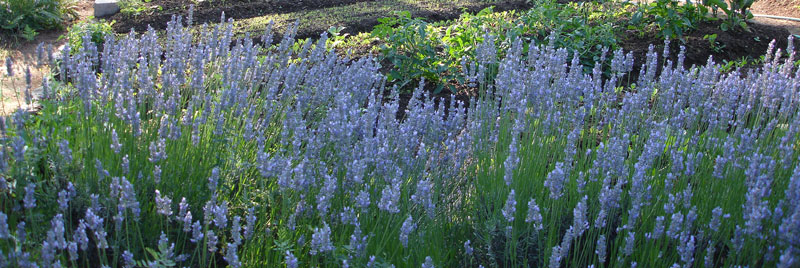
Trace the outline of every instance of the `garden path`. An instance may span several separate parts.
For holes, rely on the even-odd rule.
[[[47,31],[39,33],[31,42],[20,38],[15,39],[11,38],[0,37],[0,59],[2,59],[2,66],[0,74],[0,91],[3,95],[0,99],[0,115],[7,115],[13,113],[17,108],[25,106],[24,96],[25,84],[25,69],[30,67],[33,93],[36,97],[40,92],[35,91],[41,87],[43,77],[47,72],[47,68],[37,69],[36,51],[37,45],[43,42],[46,48],[49,43],[54,50],[65,43],[65,40],[58,40],[60,36],[66,32],[66,28],[63,30]],[[78,20],[85,19],[93,15],[93,0],[78,0],[77,10],[79,16]],[[5,65],[5,59],[10,56],[14,63],[14,77],[8,77]]]

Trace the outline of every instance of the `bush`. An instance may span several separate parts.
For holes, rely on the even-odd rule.
[[[60,29],[66,20],[77,18],[77,12],[74,8],[74,0],[5,0],[0,3],[0,27],[5,30],[17,34],[23,33],[31,39],[38,31],[52,29]]]
[[[71,53],[76,53],[83,49],[84,45],[84,42],[89,41],[93,43],[99,51],[103,51],[103,45],[107,36],[115,34],[112,27],[114,21],[108,22],[104,20],[95,20],[92,16],[71,26],[66,34],[60,37],[62,39],[66,39],[69,44],[71,49]]]

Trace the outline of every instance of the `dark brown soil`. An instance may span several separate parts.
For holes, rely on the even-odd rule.
[[[756,59],[765,54],[772,39],[777,41],[775,48],[785,49],[788,43],[787,39],[790,34],[785,28],[759,24],[749,24],[750,32],[740,31],[721,31],[718,22],[705,22],[698,25],[697,29],[690,32],[681,40],[673,40],[670,45],[670,59],[675,62],[681,46],[685,46],[685,67],[705,65],[710,57],[713,57],[714,62],[719,63],[747,58]],[[650,44],[655,45],[655,51],[661,54],[665,43],[654,33],[649,33],[641,36],[636,32],[630,32],[624,35],[620,45],[626,51],[632,51],[635,58],[635,65],[633,75],[637,74],[641,65],[646,59],[646,54]],[[716,34],[720,49],[716,50],[711,46],[711,42],[703,37]]]
[[[318,10],[366,2],[373,2],[377,0],[276,0],[264,1],[242,0],[207,0],[194,6],[193,24],[216,23],[220,21],[221,13],[225,12],[226,18],[232,18],[238,20],[276,14],[313,10]],[[133,28],[138,32],[145,31],[149,25],[157,30],[163,30],[174,15],[187,17],[189,6],[195,2],[191,0],[154,0],[147,5],[153,7],[160,6],[162,10],[155,10],[136,16],[126,15],[119,13],[109,18],[116,21],[112,28],[118,33],[127,33]],[[434,21],[457,19],[464,11],[474,13],[493,5],[496,11],[519,10],[531,7],[526,0],[501,0],[496,2],[478,1],[474,4],[462,5],[454,5],[433,10],[423,8],[419,5],[410,5],[398,4],[398,8],[402,8],[411,12],[412,16]],[[344,26],[344,33],[352,34],[371,31],[374,26],[378,24],[377,19],[393,15],[377,12],[368,12],[358,16],[359,18],[340,26]],[[296,39],[312,38],[319,37],[319,34],[327,30],[331,25],[313,24],[309,27],[301,27],[296,35]]]
[[[156,29],[165,29],[172,16],[188,16],[189,7],[194,4],[194,22],[199,24],[206,23],[216,23],[220,21],[221,15],[224,11],[227,18],[232,18],[236,20],[257,17],[272,14],[294,12],[304,10],[320,9],[363,2],[371,2],[376,0],[282,0],[262,1],[240,0],[208,0],[197,3],[191,0],[154,0],[146,5],[154,10],[135,16],[118,13],[109,18],[115,21],[114,30],[121,33],[129,32],[132,27],[141,32],[146,30],[148,25]],[[158,6],[162,10],[155,10]]]

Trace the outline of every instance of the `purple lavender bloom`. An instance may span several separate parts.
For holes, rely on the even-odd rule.
[[[149,146],[150,154],[149,161],[152,163],[156,163],[166,159],[167,158],[166,151],[166,141],[164,138],[160,138],[155,142],[151,142]]]
[[[705,267],[713,267],[714,263],[714,255],[716,250],[714,241],[709,241],[708,245],[706,249],[706,253],[704,259],[704,263]]]
[[[573,210],[573,223],[572,227],[574,228],[574,236],[577,237],[583,234],[584,231],[588,230],[589,226],[588,219],[587,220],[588,215],[588,211],[587,204],[588,196],[584,196],[583,198],[577,205]]]
[[[626,256],[632,256],[635,245],[635,232],[628,232],[628,234],[625,239],[625,245],[623,250],[623,254]]]
[[[155,165],[153,172],[153,179],[155,183],[156,184],[160,184],[161,179],[162,171],[159,165]]]
[[[73,241],[79,245],[80,249],[84,251],[88,249],[89,240],[86,231],[87,227],[84,220],[82,218],[79,222],[78,226],[73,234]]]
[[[336,191],[338,180],[333,176],[326,175],[323,186],[317,196],[317,211],[319,212],[320,216],[324,218],[328,213],[330,206],[330,201],[334,196]]]
[[[711,220],[709,224],[709,229],[713,231],[715,233],[719,231],[719,227],[721,226],[721,219],[730,217],[730,215],[728,214],[723,214],[722,208],[718,207],[717,207],[712,210],[712,216]]]
[[[122,145],[120,144],[118,135],[115,129],[112,129],[111,138],[112,141],[110,147],[114,152],[114,153],[119,154],[121,150]]]
[[[233,218],[231,231],[231,235],[235,245],[241,245],[242,240],[241,233],[241,217],[239,216],[234,216]]]
[[[680,213],[679,211],[674,213],[671,217],[671,222],[666,232],[666,236],[673,239],[679,239],[679,236],[682,231],[683,227],[683,222],[684,218],[681,212]]]
[[[381,199],[378,204],[378,208],[393,214],[400,211],[398,207],[399,200],[400,196],[400,187],[399,183],[395,183],[392,185],[387,185],[382,191]]]
[[[598,256],[599,262],[601,263],[605,263],[607,254],[607,250],[606,239],[605,235],[602,234],[598,237],[595,252]]]
[[[364,209],[368,208],[369,207],[371,202],[369,193],[363,190],[359,192],[360,193],[356,196],[355,200],[357,207]]]
[[[543,230],[543,218],[541,214],[540,209],[538,205],[532,197],[528,203],[528,211],[525,222],[528,223],[533,223],[533,228],[538,231]]]
[[[59,143],[58,141],[59,152],[66,163],[71,163],[73,159],[72,156],[72,151],[69,147],[69,142],[66,140],[62,139]]]
[[[208,187],[209,189],[212,193],[216,191],[217,186],[220,176],[219,169],[220,168],[216,167],[212,169],[211,175],[208,179]]]
[[[506,220],[510,223],[514,221],[515,218],[516,208],[517,203],[515,199],[515,191],[512,189],[509,193],[506,202],[502,211],[502,214]]]
[[[32,209],[36,207],[36,203],[35,192],[34,193],[36,186],[34,183],[28,183],[25,187],[25,195],[23,201],[25,210],[26,209]]]
[[[58,249],[64,249],[68,246],[65,237],[65,229],[63,215],[58,213],[51,221],[51,231],[55,237],[55,242],[54,246]]]
[[[188,203],[187,202],[185,197],[182,197],[181,201],[179,204],[179,212],[177,216],[178,221],[183,221],[184,224],[183,229],[184,232],[189,232],[191,231],[192,219],[191,211],[189,211]]]
[[[131,268],[135,267],[135,262],[133,253],[127,250],[125,250],[122,255],[124,268]]]
[[[289,251],[287,250],[285,253],[284,262],[286,263],[287,267],[288,268],[297,268],[299,263],[298,259]]]
[[[798,263],[798,259],[797,255],[799,250],[792,247],[788,247],[790,248],[785,249],[779,258],[778,267],[783,268],[795,267],[793,266]]]
[[[8,227],[7,216],[7,215],[2,212],[0,212],[0,239],[7,239],[11,237],[10,232]]]
[[[241,263],[238,256],[237,251],[238,244],[236,243],[228,243],[225,256],[223,257],[226,262],[228,263],[229,267],[236,268],[237,268],[241,267]]]
[[[435,268],[432,258],[430,256],[426,256],[425,258],[425,262],[423,263],[421,267],[424,268]]]
[[[471,245],[471,241],[469,240],[467,240],[464,244],[465,254],[469,256],[472,256],[473,252],[473,249]]]
[[[169,197],[166,196],[162,197],[160,192],[159,190],[155,190],[155,199],[157,208],[157,212],[162,215],[163,215],[169,219],[171,216],[173,212],[171,207],[172,201]]]
[[[191,242],[196,243],[201,242],[204,236],[204,235],[202,231],[202,227],[199,220],[195,221],[192,225],[192,237],[190,240]]]
[[[218,243],[217,239],[218,239],[213,230],[207,230],[206,234],[205,235],[207,243],[207,248],[209,252],[214,253],[217,251],[217,243]]]
[[[311,245],[311,249],[310,254],[315,255],[326,252],[333,251],[334,247],[330,238],[331,233],[331,229],[327,224],[323,222],[323,227],[319,228],[314,228],[314,232],[312,236]]]
[[[58,199],[59,209],[63,212],[65,212],[68,208],[70,199],[69,194],[66,190],[60,190],[58,194]]]
[[[411,215],[407,215],[409,216],[403,221],[400,231],[399,239],[404,248],[408,248],[408,243],[409,235],[416,229],[417,225],[417,224],[413,222],[413,219]]]
[[[253,237],[256,220],[255,212],[253,207],[249,207],[251,208],[248,208],[248,214],[246,217],[246,224],[244,230],[244,235],[245,239],[250,239]]]
[[[688,266],[689,265],[694,262],[695,246],[695,237],[687,232],[685,232],[680,236],[681,243],[678,244],[677,249],[681,258],[681,261]]]
[[[550,192],[550,198],[557,200],[563,195],[563,188],[567,178],[566,177],[567,175],[564,169],[564,162],[559,162],[555,164],[555,169],[548,174],[546,179],[544,185],[549,188]]]
[[[221,229],[224,229],[227,225],[227,219],[228,205],[227,201],[223,201],[221,205],[215,207],[213,214],[214,216],[214,221],[215,225]]]
[[[506,159],[504,163],[505,172],[504,173],[504,180],[507,186],[510,186],[513,180],[513,172],[516,168],[519,162],[517,143],[518,143],[517,139],[517,135],[514,135],[511,142],[509,146],[509,154]]]
[[[366,248],[369,236],[363,235],[361,229],[359,225],[356,225],[355,229],[353,233],[350,238],[350,248],[354,251],[356,256],[360,258],[366,254]]]
[[[411,195],[411,199],[413,203],[422,205],[426,210],[430,218],[433,218],[435,210],[435,205],[432,200],[432,194],[433,183],[429,180],[422,180],[418,182],[415,194]]]

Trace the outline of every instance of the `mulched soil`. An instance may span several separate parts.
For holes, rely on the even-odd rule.
[[[685,46],[685,67],[705,65],[711,56],[716,63],[738,60],[747,57],[756,59],[765,54],[772,40],[776,41],[775,48],[786,49],[790,32],[784,28],[760,24],[749,24],[750,32],[742,31],[735,32],[731,31],[726,32],[719,29],[719,22],[705,22],[698,25],[697,29],[690,32],[681,40],[672,40],[670,47],[670,58],[675,62],[681,46]],[[632,74],[637,75],[642,63],[646,60],[646,54],[651,43],[655,46],[655,51],[661,54],[664,47],[664,42],[660,40],[656,33],[652,33],[641,36],[634,32],[629,32],[620,43],[624,51],[632,51],[635,58],[634,70]],[[712,49],[710,42],[703,36],[717,34],[716,42],[725,47],[718,51]]]
[[[373,2],[377,0],[276,0],[264,1],[242,0],[208,0],[195,4],[193,20],[195,24],[216,23],[220,21],[221,13],[225,12],[226,18],[232,18],[236,20],[259,17],[268,15],[313,10],[318,10],[366,2]],[[163,10],[149,12],[136,16],[125,15],[119,12],[108,19],[117,21],[112,27],[118,33],[127,33],[133,28],[138,32],[145,31],[149,25],[157,30],[163,30],[174,15],[187,16],[189,7],[196,2],[190,0],[154,0],[146,5],[153,7],[160,6]],[[417,8],[410,10],[413,16],[427,19],[433,21],[449,20],[458,18],[465,11],[475,13],[489,6],[494,6],[496,11],[519,10],[531,7],[526,0],[502,0],[492,3],[482,1],[478,4],[473,4],[462,6],[454,4],[449,7],[432,10]],[[378,24],[377,19],[390,16],[392,14],[370,13],[342,26],[346,27],[342,33],[354,34],[371,31],[374,26]],[[330,25],[315,25],[311,27],[301,27],[298,31],[296,39],[313,38],[318,37],[320,33],[326,31]],[[398,8],[406,5],[398,4]]]
[[[197,3],[191,0],[154,0],[146,5],[152,8],[161,6],[161,10],[153,10],[140,15],[134,16],[118,13],[108,18],[117,21],[113,29],[120,33],[127,33],[132,27],[139,31],[146,31],[148,24],[155,29],[165,29],[172,16],[188,16],[189,5],[195,5],[194,14],[194,21],[199,24],[206,23],[218,23],[223,11],[227,17],[237,20],[262,16],[273,14],[294,12],[304,10],[320,9],[352,4],[360,2],[372,2],[376,0],[279,0],[263,1],[241,0],[208,0]]]

